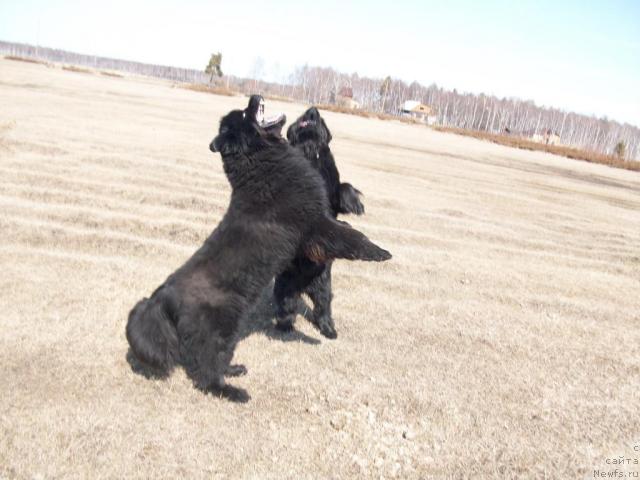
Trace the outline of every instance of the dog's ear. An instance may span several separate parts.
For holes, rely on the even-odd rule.
[[[338,221],[329,217],[325,217],[314,226],[314,233],[303,246],[303,254],[312,261],[318,263],[324,263],[330,260],[338,258],[353,260],[374,261],[378,262],[388,260],[392,257],[388,251],[374,244],[363,234],[344,222]]]
[[[246,136],[241,134],[242,133],[228,131],[215,137],[210,146],[211,150],[215,152],[219,152],[223,156],[227,156],[238,155],[246,152],[248,148]]]
[[[235,110],[230,112],[220,120],[218,134],[209,145],[211,152],[219,152],[224,156],[235,155],[247,152],[252,134],[255,135],[255,129],[252,122],[248,119],[245,111],[239,110]]]
[[[325,143],[328,144],[329,144],[332,139],[332,135],[325,122],[324,119],[321,118],[320,120],[324,131],[325,139]]]

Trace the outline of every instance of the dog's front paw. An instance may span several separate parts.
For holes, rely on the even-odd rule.
[[[314,324],[318,329],[323,336],[329,339],[336,339],[338,335],[333,322],[331,318],[324,317],[322,318]]]
[[[225,375],[235,377],[245,375],[249,372],[248,371],[247,369],[244,365],[238,364],[234,365],[229,365],[226,370]]]
[[[365,212],[365,208],[359,198],[356,198],[352,207],[351,211],[355,214],[359,216],[364,214]]]

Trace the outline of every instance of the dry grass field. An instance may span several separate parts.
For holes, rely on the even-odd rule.
[[[593,478],[593,470],[616,468],[606,458],[640,458],[640,173],[515,149],[406,124],[327,112],[325,117],[334,135],[333,149],[343,177],[365,192],[366,216],[348,220],[395,255],[383,265],[340,261],[334,268],[334,309],[339,339],[326,341],[301,317],[295,335],[274,334],[266,302],[252,317],[235,357],[249,369],[248,376],[230,380],[253,395],[248,405],[238,405],[196,391],[180,369],[167,381],[150,381],[132,373],[125,359],[127,348],[124,329],[129,308],[150,292],[200,245],[224,213],[230,192],[219,157],[207,149],[221,115],[245,104],[246,98],[215,96],[148,79],[85,74],[42,65],[0,60],[0,478],[248,478],[252,479],[379,478]],[[268,111],[283,110],[292,120],[306,108],[299,104],[268,102]],[[624,466],[632,473],[640,470],[632,461]]]

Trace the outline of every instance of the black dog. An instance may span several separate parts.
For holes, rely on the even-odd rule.
[[[319,263],[313,262],[303,256],[299,256],[275,279],[274,294],[276,304],[277,328],[284,331],[290,331],[293,327],[301,294],[306,293],[313,302],[313,323],[325,337],[335,339],[337,336],[331,310],[332,291],[331,286],[331,272],[332,262]],[[288,128],[287,137],[290,144],[299,148],[310,163],[323,177],[326,194],[330,203],[331,213],[335,219],[339,213],[353,213],[359,215],[365,212],[360,199],[361,192],[348,183],[340,183],[340,176],[333,156],[329,147],[332,136],[324,121],[315,107],[311,107]]]
[[[243,365],[229,365],[237,342],[239,325],[273,277],[297,257],[320,264],[336,258],[382,261],[392,257],[389,253],[370,242],[363,234],[332,218],[322,179],[298,151],[289,146],[281,137],[277,128],[256,121],[256,103],[253,98],[249,108],[231,112],[221,119],[218,136],[209,145],[212,151],[221,153],[224,169],[232,188],[230,204],[224,218],[198,251],[147,298],[141,299],[129,314],[126,333],[131,348],[128,357],[133,368],[148,376],[166,377],[175,365],[182,364],[197,388],[218,393],[235,401],[247,401],[249,397],[246,391],[225,384],[224,375],[237,375],[247,372]]]

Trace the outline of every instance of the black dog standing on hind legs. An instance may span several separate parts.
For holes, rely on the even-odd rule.
[[[292,331],[301,294],[306,293],[313,302],[313,323],[325,337],[332,339],[338,338],[332,316],[331,307],[332,296],[331,277],[332,261],[317,263],[299,255],[275,280],[274,291],[277,319],[276,328],[285,331]],[[316,107],[311,107],[288,128],[287,137],[290,144],[302,150],[305,157],[323,178],[333,218],[337,218],[338,214],[353,213],[359,216],[365,212],[360,199],[361,192],[348,183],[340,183],[339,173],[329,146],[332,136]]]
[[[247,391],[226,384],[224,376],[243,374],[247,370],[241,365],[230,365],[238,339],[239,327],[273,277],[284,270],[294,258],[304,258],[316,263],[323,263],[336,258],[382,261],[392,258],[390,253],[374,244],[358,231],[332,217],[322,179],[299,152],[285,142],[278,131],[284,123],[283,118],[271,123],[258,122],[258,104],[253,97],[247,110],[233,110],[221,120],[218,134],[209,147],[212,151],[221,153],[225,173],[232,187],[230,204],[221,222],[194,255],[147,298],[140,300],[130,312],[125,332],[130,346],[127,358],[134,370],[146,376],[166,377],[176,365],[182,365],[197,388],[219,394],[235,401],[248,401]]]

